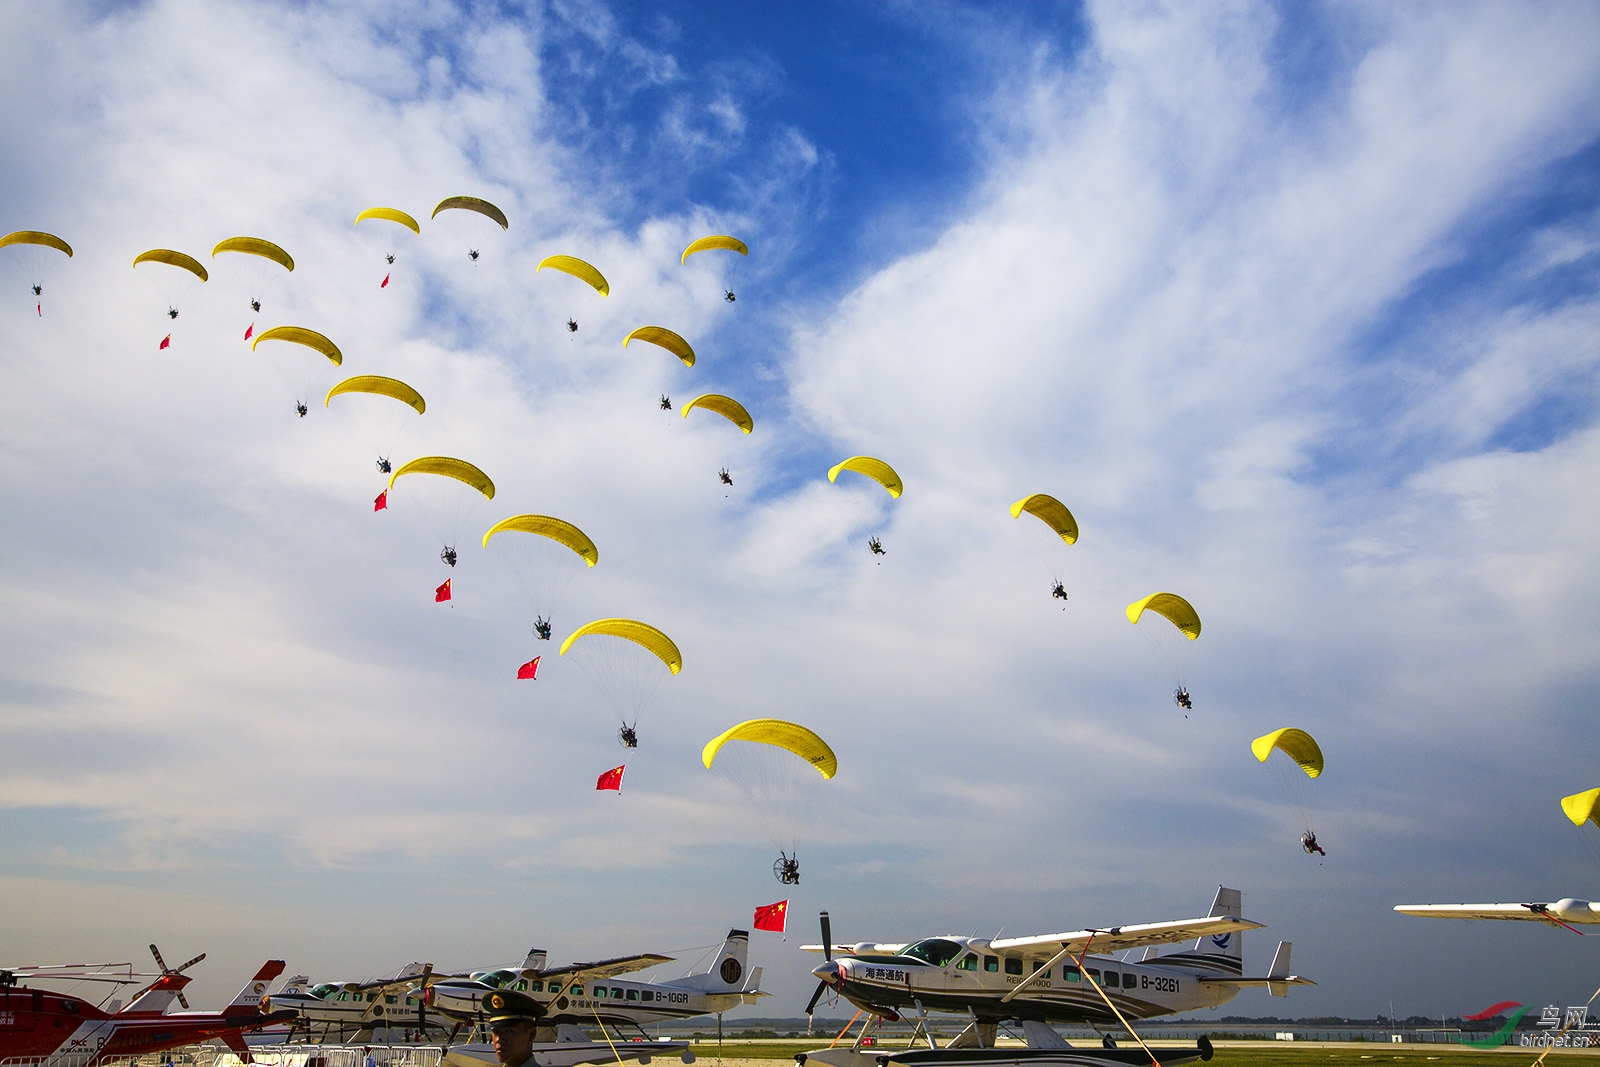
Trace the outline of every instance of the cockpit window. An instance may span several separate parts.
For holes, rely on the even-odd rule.
[[[339,990],[339,985],[331,983],[324,983],[316,986],[310,990],[310,995],[318,999],[328,999],[330,995]]]
[[[514,971],[506,970],[497,970],[484,975],[480,981],[492,988],[502,988],[517,975]]]
[[[917,959],[937,967],[943,967],[963,952],[961,946],[949,940],[934,938],[920,941],[903,950],[900,955]]]

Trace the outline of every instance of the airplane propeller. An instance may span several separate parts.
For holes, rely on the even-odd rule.
[[[831,953],[832,949],[830,920],[828,911],[821,911],[820,921],[825,964],[815,969],[813,973],[818,975],[819,982],[805,1009],[805,1014],[809,1017],[813,1015],[815,1006],[829,985],[838,983],[839,978],[839,970],[837,965],[832,962]]]
[[[175,968],[168,967],[156,945],[151,943],[149,948],[161,972],[161,977],[164,978],[179,975],[190,967],[205,959],[207,954],[204,952]],[[181,989],[177,993],[177,998],[181,1006],[187,1010],[190,1006]]]
[[[418,1029],[425,1034],[427,1025],[426,1018],[426,1008],[429,997],[430,984],[433,967],[433,963],[425,964],[421,979],[421,994],[418,998]]]

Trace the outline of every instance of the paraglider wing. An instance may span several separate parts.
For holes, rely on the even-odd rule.
[[[1057,499],[1047,494],[1034,494],[1016,501],[1011,507],[1011,516],[1016,519],[1024,512],[1034,515],[1048,527],[1067,544],[1074,544],[1079,536],[1078,526],[1071,512]]]
[[[682,254],[680,264],[685,263],[690,255],[707,250],[726,250],[735,251],[742,255],[748,255],[748,248],[744,243],[736,238],[725,235],[711,235],[696,240],[689,245]]]
[[[15,231],[0,238],[0,248],[15,245],[35,245],[53,248],[62,252],[70,258],[74,255],[71,247],[62,239],[52,234],[39,231]]]
[[[425,412],[425,400],[414,388],[396,379],[374,375],[358,375],[340,381],[331,388],[325,398],[325,408],[334,396],[349,393],[365,393],[390,397],[414,408],[419,415]]]
[[[1319,778],[1324,766],[1323,755],[1317,742],[1306,732],[1297,728],[1283,728],[1253,739],[1250,749],[1259,761],[1266,762],[1274,749],[1280,750],[1296,762],[1309,778]]]
[[[603,296],[609,295],[609,284],[601,273],[589,263],[571,256],[561,255],[552,255],[541,261],[536,268],[536,272],[548,268],[564,272],[581,280],[592,287]]]
[[[1586,821],[1595,820],[1595,811],[1600,802],[1600,787],[1562,798],[1561,805],[1566,816],[1576,825],[1581,827]],[[1599,825],[1600,820],[1596,820]]]
[[[623,344],[626,348],[631,340],[637,339],[651,343],[663,348],[677,356],[687,366],[694,366],[696,359],[695,352],[686,340],[673,331],[657,326],[645,326],[634,330],[624,338]]]
[[[609,635],[630,641],[644,648],[662,661],[674,676],[682,669],[682,657],[677,647],[667,635],[654,627],[636,620],[617,618],[608,618],[594,621],[579,628],[566,638],[558,653],[564,656],[579,638],[589,635]]]
[[[754,719],[738,724],[709,741],[703,748],[702,761],[705,767],[712,768],[718,752],[727,742],[741,740],[774,746],[787,750],[813,766],[824,779],[831,779],[837,773],[837,762],[834,752],[823,739],[807,728],[794,723],[776,719]]]
[[[831,468],[828,473],[829,482],[835,482],[842,471],[854,471],[874,480],[884,487],[891,497],[899,498],[903,491],[903,483],[892,467],[880,460],[866,456],[853,456]]]
[[[1193,607],[1183,598],[1173,593],[1157,592],[1128,605],[1125,612],[1130,623],[1137,624],[1145,610],[1152,611],[1166,618],[1190,640],[1197,639],[1201,631],[1201,620]]]
[[[415,233],[420,234],[420,226],[414,218],[406,213],[397,209],[385,207],[373,207],[363,211],[355,218],[355,224],[370,220],[383,220],[393,222],[409,228]]]
[[[260,257],[276,262],[290,272],[294,271],[294,263],[292,258],[284,249],[272,242],[260,238],[248,237],[233,237],[219,242],[214,248],[212,254],[214,259],[219,253],[228,252],[246,254]]]
[[[439,456],[429,456],[412,460],[399,467],[391,474],[388,485],[392,489],[396,480],[405,474],[426,473],[452,478],[469,486],[481,493],[485,498],[493,500],[495,493],[494,483],[479,468],[463,460]]]
[[[269,329],[256,336],[251,342],[252,351],[263,341],[274,340],[298,344],[312,349],[327,357],[335,366],[342,365],[342,354],[336,345],[323,334],[309,329],[291,326],[282,326]]]
[[[134,267],[147,262],[167,264],[188,271],[204,282],[208,280],[208,274],[205,267],[198,261],[185,253],[168,249],[151,249],[136,256],[133,262]]]
[[[490,202],[472,196],[453,196],[441,201],[435,208],[430,217],[436,218],[442,211],[453,209],[469,210],[485,216],[498,223],[504,231],[509,228],[508,220],[500,208]]]
[[[682,409],[682,417],[687,418],[690,411],[698,407],[720,414],[736,425],[747,435],[753,431],[753,420],[746,409],[738,402],[729,397],[718,394],[704,394],[685,404]]]
[[[598,551],[592,540],[573,524],[554,517],[534,514],[523,514],[510,517],[496,524],[485,533],[482,540],[483,547],[488,548],[491,539],[497,534],[508,531],[519,531],[544,537],[565,546],[584,560],[590,568],[598,563]],[[576,638],[576,633],[567,644]]]

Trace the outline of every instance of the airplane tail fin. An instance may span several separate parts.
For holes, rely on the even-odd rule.
[[[545,968],[547,961],[547,953],[545,949],[531,948],[519,968],[523,972],[540,972]]]
[[[1192,950],[1196,953],[1225,956],[1235,961],[1242,967],[1242,930],[1224,934],[1205,936],[1198,938]],[[1236,889],[1219,886],[1208,916],[1213,917],[1233,916],[1242,918],[1242,892]]]
[[[735,929],[730,931],[707,971],[686,977],[675,984],[714,993],[745,992],[747,983],[747,958],[749,942],[749,931]],[[759,968],[752,977],[759,983]]]
[[[268,960],[223,1011],[224,1016],[256,1013],[260,1011],[262,1001],[272,980],[278,977],[287,968],[284,960]]]
[[[1288,997],[1288,979],[1291,975],[1291,962],[1292,942],[1280,941],[1268,973],[1268,987],[1270,995],[1276,997]],[[1282,979],[1279,981],[1273,981],[1269,979]]]

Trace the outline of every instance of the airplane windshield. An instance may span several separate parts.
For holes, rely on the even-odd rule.
[[[480,980],[484,984],[493,988],[499,988],[504,986],[515,977],[515,972],[508,970],[498,970],[483,975]]]
[[[320,999],[326,999],[332,994],[338,991],[340,987],[336,984],[321,984],[313,988],[309,992],[310,996]]]
[[[920,941],[903,950],[899,955],[912,957],[937,967],[943,967],[962,952],[961,946],[949,940],[934,938]]]

